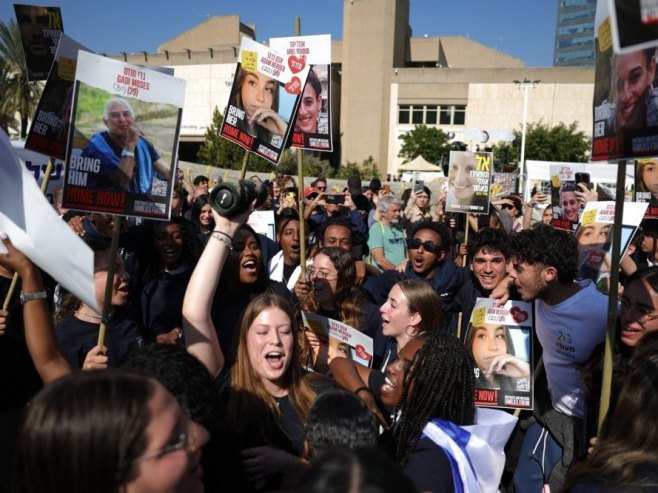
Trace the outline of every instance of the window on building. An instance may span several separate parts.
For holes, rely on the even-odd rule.
[[[450,125],[463,125],[465,121],[465,105],[399,105],[398,110],[398,123],[403,124]]]

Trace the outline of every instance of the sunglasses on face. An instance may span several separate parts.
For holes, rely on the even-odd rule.
[[[407,241],[407,249],[417,249],[422,246],[424,250],[433,253],[438,254],[441,250],[441,246],[432,241],[422,241],[419,239],[415,238]]]
[[[501,203],[501,208],[504,210],[508,209],[511,210],[515,208],[513,205],[505,203],[503,203],[502,205]]]

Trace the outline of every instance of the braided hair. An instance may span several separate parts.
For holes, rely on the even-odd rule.
[[[447,420],[459,425],[470,425],[474,423],[475,416],[474,395],[474,379],[472,359],[462,342],[454,336],[443,335],[440,331],[430,331],[420,336],[425,341],[414,357],[405,378],[400,403],[396,406],[395,415],[399,417],[393,426],[392,432],[396,445],[395,456],[401,467],[404,467],[420,438],[423,429],[429,420],[437,418]]]

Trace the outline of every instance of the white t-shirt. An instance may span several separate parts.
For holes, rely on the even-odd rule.
[[[555,409],[569,416],[584,417],[585,409],[585,394],[580,365],[589,359],[594,348],[604,340],[607,322],[608,297],[597,291],[592,280],[577,281],[581,289],[576,294],[556,305],[549,306],[539,299],[536,303],[536,333],[543,349],[543,357],[552,404]]]

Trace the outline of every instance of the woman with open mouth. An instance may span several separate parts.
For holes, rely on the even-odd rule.
[[[291,306],[286,300],[274,294],[264,293],[249,302],[239,322],[235,340],[234,364],[227,364],[222,334],[233,329],[231,325],[216,325],[211,313],[215,294],[222,295],[222,282],[226,275],[244,285],[250,280],[256,283],[260,269],[260,255],[254,233],[243,225],[251,209],[228,219],[215,213],[216,228],[201,256],[188,285],[183,306],[185,340],[188,351],[199,359],[217,380],[217,385],[225,407],[226,427],[222,443],[232,444],[226,451],[236,468],[226,468],[227,484],[234,484],[239,492],[276,489],[284,476],[302,466],[303,426],[317,391],[303,372],[297,340],[297,329]],[[244,291],[244,299],[254,291]]]
[[[376,346],[381,345],[385,353],[383,359],[369,368],[344,358],[334,358],[330,363],[332,373],[336,381],[341,387],[357,393],[375,414],[382,424],[388,425],[389,419],[384,415],[393,410],[382,398],[382,391],[386,376],[385,371],[388,365],[396,359],[400,351],[412,340],[421,334],[432,331],[444,331],[444,315],[441,309],[441,300],[436,291],[425,282],[418,280],[403,280],[395,285],[391,290],[387,301],[380,309],[382,325],[380,332],[375,338],[375,353],[379,352]]]
[[[300,250],[300,226],[299,215],[295,209],[288,208],[284,208],[279,215],[277,227],[276,240],[281,249],[269,262],[269,273],[270,279],[284,283],[292,293],[299,274]]]
[[[355,263],[353,255],[339,247],[322,247],[313,258],[311,266],[307,268],[307,274],[312,286],[311,293],[300,299],[303,310],[321,315],[344,323],[374,338],[380,327],[381,321],[378,307],[366,300],[357,284]],[[304,349],[304,363],[315,370],[324,373],[329,373],[328,340],[307,331],[302,339],[302,345]]]
[[[104,303],[104,296],[110,260],[109,249],[94,251],[94,281],[96,302],[100,312],[86,304],[69,292],[63,296],[56,313],[56,333],[58,344],[72,368],[97,369],[117,366],[130,349],[143,345],[142,335],[129,305],[129,276],[120,257],[116,257],[116,267],[112,284],[111,313],[103,346],[97,346],[98,335]]]

